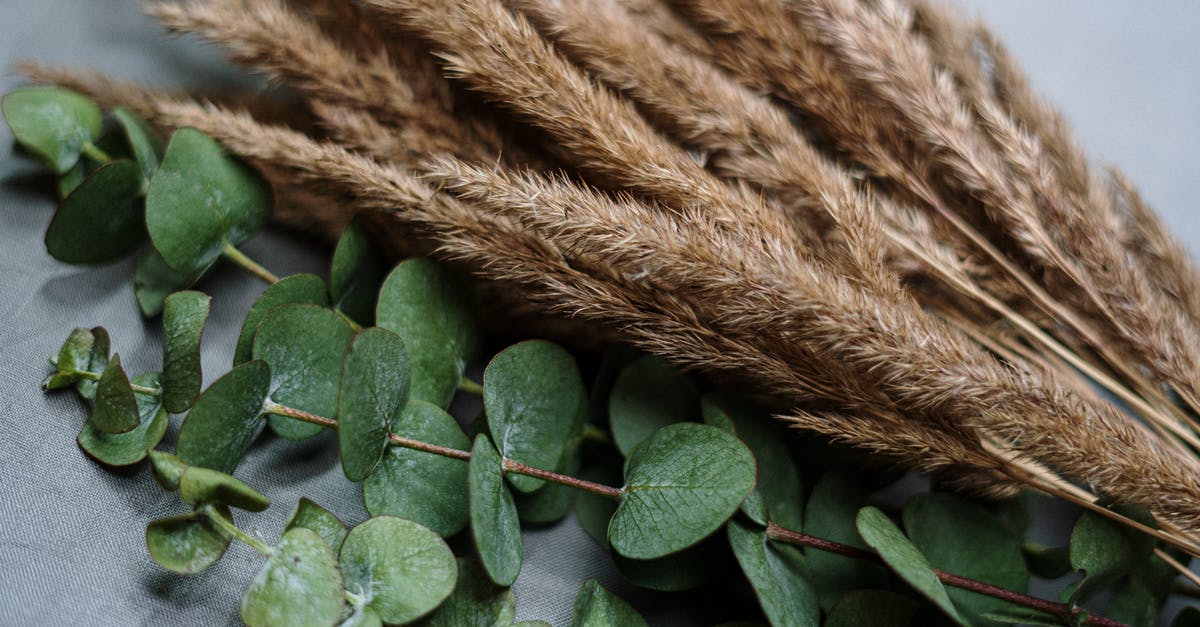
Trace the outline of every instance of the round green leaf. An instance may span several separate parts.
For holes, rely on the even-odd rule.
[[[429,613],[446,599],[454,589],[457,576],[457,565],[452,551],[436,533],[414,522],[389,516],[372,518],[352,529],[343,542],[339,559],[347,591],[364,598],[365,606],[373,609],[385,623],[406,623]]]
[[[296,528],[286,532],[263,568],[246,589],[241,600],[240,615],[243,622],[250,627],[273,627],[281,625],[332,626],[339,622],[344,603],[342,581],[334,554],[328,544],[312,530]]]
[[[589,579],[583,585],[575,600],[572,627],[632,627],[647,626],[645,620],[626,602],[601,586],[593,579]]]
[[[335,249],[331,264],[329,283],[329,292],[334,307],[362,325],[373,324],[378,291],[385,274],[385,266],[381,257],[372,245],[364,227],[355,219],[344,230]]]
[[[558,345],[544,340],[531,340],[516,344],[502,351],[493,358],[485,370],[483,380],[483,401],[492,437],[504,457],[538,468],[553,471],[559,470],[570,442],[572,433],[585,418],[586,392],[574,358]],[[543,480],[521,475],[509,475],[509,482],[521,492],[532,492],[544,484]]]
[[[335,552],[339,550],[347,532],[343,523],[329,511],[307,498],[301,498],[286,523],[285,529],[306,528],[316,533],[329,544]]]
[[[75,328],[61,346],[57,355],[50,360],[56,371],[46,378],[42,384],[43,389],[47,391],[64,388],[82,380],[81,373],[89,369],[92,349],[95,342],[95,337],[91,330],[80,328]]]
[[[566,516],[571,510],[580,491],[564,485],[555,483],[546,483],[541,487],[530,493],[518,493],[514,495],[520,521],[526,524],[544,525],[556,522]],[[557,470],[569,476],[577,476],[582,462],[582,456],[576,452],[568,462]],[[515,476],[509,475],[510,480]]]
[[[762,528],[736,519],[729,522],[727,530],[730,545],[739,564],[754,590],[760,605],[772,625],[779,627],[799,627],[807,625],[816,626],[820,624],[820,606],[815,592],[806,575],[802,555],[795,547],[775,544],[768,540]]]
[[[1029,574],[1021,548],[1022,538],[1009,530],[993,513],[960,497],[946,493],[928,493],[914,496],[906,505],[903,512],[903,522],[909,538],[935,568],[1018,592],[1024,592],[1028,586]],[[951,599],[971,624],[983,623],[982,616],[990,612],[1008,609],[1011,605],[992,597],[952,587],[948,592]]]
[[[186,274],[177,272],[166,265],[157,251],[151,249],[138,258],[133,275],[135,298],[143,317],[150,318],[157,315],[162,311],[166,297],[173,292],[187,288],[194,284],[203,272],[196,274]]]
[[[1072,568],[1083,571],[1085,576],[1071,598],[1079,600],[1087,599],[1101,589],[1127,574],[1147,559],[1154,547],[1153,540],[1137,531],[1129,530],[1101,515],[1086,512],[1081,515],[1072,531],[1069,548],[1069,555]],[[1143,510],[1130,510],[1120,512],[1148,525],[1154,526],[1153,518]]]
[[[837,471],[830,471],[821,477],[814,487],[805,510],[805,533],[863,549],[868,548],[854,528],[858,510],[865,502],[866,496],[862,488],[852,477]],[[806,561],[823,608],[828,611],[847,590],[883,587],[886,583],[886,570],[877,564],[808,547],[805,551]]]
[[[194,574],[202,571],[220,559],[233,539],[226,532],[211,521],[207,511],[214,511],[213,515],[220,515],[230,519],[228,510],[198,510],[188,514],[154,520],[148,526],[146,532],[146,545],[153,560],[165,568],[180,574]]]
[[[588,492],[581,492],[576,496],[575,509],[576,519],[587,534],[593,538],[602,548],[609,549],[608,530],[611,519],[617,508],[617,503],[609,498]],[[617,485],[621,479],[620,464],[615,460],[600,458],[583,469],[579,475],[581,479],[607,485]]]
[[[506,627],[512,624],[515,614],[515,598],[509,589],[495,585],[488,577],[481,565],[475,560],[459,559],[457,583],[454,591],[423,624],[423,627]]]
[[[112,110],[112,115],[120,126],[127,141],[133,157],[139,168],[143,185],[147,185],[158,166],[159,159],[163,152],[163,142],[156,132],[141,118],[129,110],[123,107],[118,107]]]
[[[698,542],[717,530],[737,509],[754,485],[754,460],[749,450],[731,434],[718,428],[694,423],[678,423],[662,428],[640,445],[629,458],[626,482],[621,502],[609,525],[609,540],[614,550],[627,557],[638,559],[653,559],[681,550]]]
[[[86,179],[91,170],[84,161],[79,161],[65,173],[60,176],[57,186],[59,198],[64,199]]]
[[[367,511],[373,516],[390,515],[411,520],[430,528],[443,537],[450,537],[465,527],[468,520],[467,463],[460,460],[392,445],[387,450],[379,466],[363,483],[363,497]],[[465,451],[472,445],[455,420],[441,408],[428,402],[414,400],[407,403],[391,427],[393,432],[407,438]]]
[[[338,437],[342,466],[346,477],[352,481],[362,481],[376,469],[388,447],[390,421],[399,414],[408,397],[409,377],[408,361],[403,342],[395,333],[379,328],[370,328],[355,336],[344,359],[341,376],[341,388],[337,406]]]
[[[146,197],[146,227],[155,248],[170,267],[181,273],[195,274],[208,267],[221,253],[224,246],[241,244],[264,226],[269,215],[272,203],[270,188],[256,171],[224,152],[217,142],[193,128],[181,128],[173,134],[161,164],[150,183]]]
[[[258,431],[263,404],[267,396],[271,375],[270,369],[264,361],[252,361],[235,368],[212,384],[201,396],[184,421],[178,439],[176,449],[178,456],[188,464],[230,473],[236,468]]]
[[[253,342],[260,323],[267,314],[277,307],[288,304],[311,304],[324,307],[329,304],[327,291],[323,280],[313,274],[301,274],[286,277],[267,287],[248,311],[239,335],[234,356],[234,366],[252,359]]]
[[[111,434],[125,433],[134,429],[140,424],[140,415],[139,408],[128,378],[121,366],[119,355],[114,354],[101,376],[96,391],[93,410],[89,422],[98,430]]]
[[[664,360],[655,356],[647,355],[639,358],[624,368],[617,377],[610,392],[608,409],[611,432],[617,447],[623,455],[628,455],[637,445],[664,426],[675,423],[694,419],[698,412],[698,392],[686,376]]]
[[[413,258],[400,263],[388,276],[380,289],[376,313],[376,325],[400,334],[409,356],[412,371],[411,398],[427,401],[443,407],[449,403],[460,381],[468,360],[478,352],[481,340],[470,291],[464,282],[451,271],[426,258]]]
[[[55,259],[68,263],[91,264],[107,262],[131,251],[141,242],[144,235],[142,212],[140,175],[137,165],[127,160],[117,160],[100,167],[75,188],[60,205],[47,228],[44,239],[47,250]]]
[[[518,516],[512,495],[504,481],[502,459],[485,435],[478,435],[475,440],[469,465],[469,493],[471,532],[480,558],[492,581],[501,586],[510,586],[516,579],[521,567],[523,552]]]
[[[183,501],[197,507],[204,505],[224,505],[250,511],[262,511],[269,506],[269,499],[239,480],[225,473],[201,467],[193,466],[186,469],[179,480],[180,494]]]
[[[383,624],[377,613],[369,607],[352,607],[350,616],[340,623],[338,627],[382,627]]]
[[[81,449],[96,461],[112,466],[123,466],[135,464],[145,458],[148,450],[153,448],[161,441],[169,424],[169,414],[161,406],[160,398],[154,395],[135,392],[139,411],[140,421],[137,427],[125,433],[113,434],[106,433],[96,428],[90,421],[84,424],[77,438],[77,442]],[[159,387],[158,373],[147,373],[135,378],[132,383],[145,387]]]
[[[79,93],[55,87],[32,87],[13,90],[3,97],[0,106],[16,140],[58,174],[63,174],[72,168],[79,159],[84,145],[95,139],[101,131],[102,112],[96,103]]]
[[[261,322],[254,342],[253,357],[269,364],[271,372],[271,401],[326,417],[332,417],[336,414],[342,362],[354,333],[346,321],[334,311],[313,305],[291,304],[273,309]],[[272,430],[280,436],[290,439],[305,439],[320,433],[323,427],[289,418],[271,415],[269,420]]]
[[[182,476],[189,466],[175,455],[155,450],[149,450],[148,455],[151,461],[153,476],[156,482],[164,489],[168,491],[174,491],[179,489]]]
[[[200,347],[202,333],[210,311],[211,297],[199,291],[183,291],[171,294],[164,300],[163,321],[163,406],[172,413],[182,413],[192,406],[199,394],[202,382],[201,358]]]
[[[825,623],[825,627],[902,627],[909,625],[918,608],[918,604],[910,597],[886,590],[854,590],[844,594],[833,607]]]
[[[933,603],[958,624],[966,624],[928,560],[903,534],[890,518],[880,510],[872,506],[861,508],[857,516],[856,527],[866,544],[875,550],[889,567],[907,583]]]

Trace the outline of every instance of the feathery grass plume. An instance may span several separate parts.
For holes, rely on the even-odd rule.
[[[673,10],[665,0],[617,0],[624,9],[634,16],[639,24],[655,33],[669,43],[704,59],[711,54],[711,47],[705,36],[694,28]]]

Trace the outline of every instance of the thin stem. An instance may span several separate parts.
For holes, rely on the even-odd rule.
[[[279,278],[264,267],[246,255],[227,241],[222,248],[222,256],[269,284],[273,284],[279,281]]]
[[[482,396],[483,392],[483,387],[479,384],[465,375],[460,378],[457,389],[466,393]]]
[[[112,162],[112,157],[90,141],[88,142],[84,142],[81,146],[81,152],[89,158],[101,164],[106,164]]]
[[[161,395],[161,388],[148,387],[130,383],[130,387],[134,392],[153,396],[157,396]],[[89,371],[77,371],[77,373],[85,378],[93,381],[97,381],[101,378],[100,374]]]
[[[1074,624],[1074,620],[1082,618],[1084,624],[1106,627],[1129,627],[1123,623],[1100,616],[1091,615],[1083,609],[1043,599],[937,569],[933,569],[936,576],[944,584],[982,594],[1028,608],[1047,613],[1069,624]],[[773,540],[796,545],[812,547],[824,551],[862,560],[883,563],[883,559],[877,553],[852,546],[812,536],[781,527],[770,521],[766,531],[768,538]]]
[[[243,531],[215,510],[210,506],[205,506],[203,510],[208,519],[216,525],[234,537],[248,545],[264,556],[270,557],[274,553],[274,549]]]
[[[622,489],[588,481],[526,465],[504,457],[503,462],[503,471],[525,475],[581,490],[616,500],[623,495]],[[471,452],[429,443],[389,433],[389,444],[455,459],[466,461],[471,460]],[[315,414],[269,401],[264,404],[263,412],[291,418],[332,429],[337,429],[338,423],[334,420]]]
[[[609,445],[614,443],[610,435],[605,431],[591,424],[586,424],[582,436],[583,440]]]

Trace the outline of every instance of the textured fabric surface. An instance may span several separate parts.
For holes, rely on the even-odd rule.
[[[132,260],[94,269],[56,263],[43,251],[42,234],[53,209],[52,181],[12,150],[10,133],[0,124],[0,413],[0,465],[4,478],[0,510],[0,625],[236,625],[238,597],[262,562],[249,548],[237,543],[219,564],[197,577],[177,577],[155,566],[143,548],[145,522],[183,510],[178,498],[156,487],[143,464],[127,472],[111,472],[89,461],[73,440],[87,414],[84,404],[68,393],[44,395],[37,386],[46,373],[46,361],[73,326],[107,326],[130,374],[160,368],[160,324],[141,320],[131,295]],[[1193,2],[1155,3],[1155,15],[1145,15],[1133,3],[1061,2],[982,3],[971,3],[993,20],[1044,91],[1058,101],[1081,127],[1084,143],[1096,153],[1125,167],[1194,249],[1200,244],[1200,224],[1191,208],[1192,187],[1200,177],[1200,160],[1195,159],[1200,132],[1200,53],[1191,40],[1200,12]],[[249,82],[193,40],[170,40],[137,10],[136,0],[0,0],[0,61],[5,67],[22,58],[95,67],[114,74],[165,84],[240,84]],[[684,613],[659,613],[649,600],[619,583],[610,560],[569,520],[557,525],[526,532],[525,567],[515,587],[519,617],[569,625],[572,600],[584,578],[592,577],[641,605],[655,624],[706,624],[703,604],[686,603]],[[250,532],[273,543],[299,496],[309,495],[351,523],[366,517],[358,489],[342,477],[331,433],[300,444],[265,438],[251,452],[237,474],[270,496],[274,504],[267,512],[237,517]],[[206,380],[227,370],[242,316],[263,287],[254,278],[226,267],[200,285],[214,295],[212,316],[203,339]],[[271,231],[246,245],[247,252],[278,273],[325,272],[329,250],[292,235]],[[15,76],[0,76],[0,93],[18,84]],[[167,442],[173,438],[180,419],[175,418]],[[459,415],[473,415],[473,408],[462,407]]]

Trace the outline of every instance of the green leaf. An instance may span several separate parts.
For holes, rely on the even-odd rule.
[[[112,110],[112,115],[120,126],[135,160],[139,167],[143,185],[147,185],[156,170],[164,148],[162,139],[143,119],[124,107],[117,107]]]
[[[146,197],[146,228],[155,247],[169,267],[184,274],[198,274],[216,260],[225,245],[237,246],[265,226],[272,204],[270,188],[256,171],[224,152],[217,142],[193,128],[181,128],[173,134],[161,164],[150,183]]]
[[[903,627],[910,624],[918,608],[918,604],[911,598],[894,592],[883,590],[854,590],[844,594],[833,607],[824,623],[824,627]]]
[[[814,487],[805,510],[805,533],[863,549],[868,548],[854,528],[858,509],[865,503],[866,497],[861,486],[851,477],[839,471],[830,471],[821,477]],[[886,582],[886,572],[880,565],[812,548],[805,548],[805,558],[824,610],[829,610],[847,590],[883,587]]]
[[[1046,579],[1055,579],[1062,576],[1071,571],[1069,547],[1048,547],[1034,543],[1025,543],[1022,548],[1026,563],[1031,573]]]
[[[335,249],[331,264],[329,283],[329,293],[334,307],[362,325],[371,325],[374,321],[377,295],[386,269],[382,258],[372,245],[365,229],[356,217],[344,230]]]
[[[480,564],[476,560],[459,559],[457,584],[454,591],[429,619],[423,623],[423,627],[507,627],[512,624],[515,614],[515,598],[510,590],[493,584]]]
[[[561,467],[573,433],[584,419],[586,408],[586,392],[574,358],[558,345],[544,340],[530,340],[513,345],[497,354],[485,369],[483,380],[483,401],[492,437],[504,457],[541,469],[556,471]],[[528,493],[542,487],[544,480],[520,475],[509,475],[508,480],[517,490]]]
[[[647,355],[636,360],[623,369],[617,377],[610,392],[608,409],[611,432],[617,447],[623,455],[628,455],[640,443],[661,428],[670,424],[694,419],[698,412],[698,392],[686,376],[661,358]]]
[[[210,311],[211,297],[199,291],[183,291],[172,294],[165,299],[163,314],[163,405],[170,413],[182,413],[192,406],[199,394],[202,382],[201,358],[200,347],[202,334]]]
[[[59,198],[64,199],[85,180],[93,169],[88,167],[84,161],[79,161],[65,173],[60,176],[57,186]]]
[[[77,437],[77,443],[84,452],[97,461],[112,466],[125,466],[134,464],[145,458],[148,450],[154,448],[162,439],[169,424],[169,414],[162,408],[159,396],[135,392],[140,421],[137,427],[125,433],[115,434],[106,433],[96,428],[90,421],[86,422]],[[157,373],[147,373],[133,379],[134,384],[145,387],[158,387],[159,383]]]
[[[186,469],[179,480],[180,494],[183,501],[195,507],[206,505],[222,505],[252,511],[261,511],[269,507],[269,499],[239,480],[225,473],[201,467],[193,466]]]
[[[914,496],[906,505],[903,512],[903,523],[909,538],[935,568],[1018,592],[1026,592],[1029,575],[1021,549],[1023,539],[1009,530],[995,514],[960,497],[947,493],[928,493]],[[951,599],[968,623],[978,623],[983,614],[1011,607],[1009,603],[981,594],[955,588],[947,590]]]
[[[442,603],[453,591],[457,575],[456,559],[450,549],[436,533],[414,522],[389,516],[372,518],[352,529],[343,542],[339,559],[347,591],[363,598],[365,606],[374,610],[385,623],[405,623],[425,615]]]
[[[296,528],[306,528],[316,533],[327,542],[333,551],[338,551],[347,533],[345,526],[340,520],[329,511],[307,498],[301,498],[285,524],[285,530]]]
[[[155,250],[151,249],[138,258],[133,277],[135,297],[142,315],[147,318],[152,318],[162,311],[166,297],[173,292],[192,286],[204,271],[194,274],[184,274],[171,269]]]
[[[608,529],[611,519],[617,508],[617,501],[589,492],[581,492],[576,496],[575,511],[577,520],[586,533],[604,549],[609,550]],[[606,485],[617,485],[621,480],[620,464],[615,461],[601,458],[585,468],[578,476],[582,479]]]
[[[0,106],[16,140],[58,174],[67,173],[79,159],[84,145],[94,140],[101,133],[102,113],[97,104],[81,94],[64,89],[51,87],[32,87],[13,90],[3,97]]]
[[[253,356],[268,363],[271,371],[271,401],[325,417],[333,417],[336,413],[343,357],[354,334],[347,322],[334,311],[313,305],[291,304],[274,308],[261,322],[254,341]],[[323,427],[289,418],[271,415],[268,420],[274,433],[288,439],[305,439],[320,433]]]
[[[1003,611],[991,612],[984,615],[987,620],[1002,624],[1020,625],[1024,627],[1031,625],[1050,627],[1060,626],[1064,623],[1056,617],[1046,613],[1028,609],[1011,609]]]
[[[104,327],[93,327],[91,331],[93,338],[92,346],[88,358],[86,371],[100,376],[107,368],[110,351],[110,336]],[[77,392],[86,399],[94,399],[98,385],[98,381],[87,378],[83,378],[76,383]]]
[[[42,386],[44,390],[48,391],[67,387],[83,380],[81,373],[89,370],[92,351],[96,338],[91,330],[80,328],[75,328],[61,346],[57,355],[51,359],[51,364],[55,367],[55,371],[43,381]]]
[[[89,420],[93,427],[105,433],[118,434],[131,431],[140,424],[140,415],[139,408],[128,378],[121,365],[119,355],[114,354],[101,376],[97,387],[93,411]]]
[[[523,549],[518,517],[512,495],[504,481],[502,458],[484,435],[478,435],[475,440],[469,465],[469,508],[472,536],[481,560],[492,581],[501,586],[510,586],[516,579],[521,567]]]
[[[711,393],[701,400],[701,410],[705,423],[731,431],[749,447],[755,457],[757,481],[753,495],[743,505],[743,511],[758,523],[765,526],[768,518],[784,528],[803,529],[803,483],[798,469],[785,442],[786,436],[770,417],[759,413],[742,400]],[[765,518],[761,515],[764,507],[769,515]],[[754,501],[758,501],[763,507],[756,507]]]
[[[1083,512],[1072,531],[1069,549],[1072,568],[1084,571],[1085,577],[1072,596],[1073,601],[1088,599],[1099,590],[1131,571],[1148,558],[1154,547],[1154,540],[1095,513]],[[1121,508],[1115,508],[1143,524],[1154,525],[1153,518],[1143,511]]]
[[[59,206],[46,230],[44,240],[48,253],[59,261],[78,264],[94,264],[106,262],[132,251],[142,240],[145,234],[140,193],[141,181],[137,165],[128,160],[116,160],[101,167],[91,174],[70,193]]]
[[[430,528],[443,537],[450,537],[465,527],[468,520],[467,463],[460,460],[392,445],[387,450],[379,467],[363,482],[363,497],[367,511],[374,516],[391,515],[411,520]],[[396,434],[419,441],[460,450],[469,450],[471,443],[453,418],[438,406],[422,401],[413,400],[406,404],[398,419],[393,422],[391,429]]]
[[[859,533],[865,542],[876,551],[888,566],[907,583],[942,610],[946,615],[959,624],[967,624],[950,599],[945,588],[927,559],[903,534],[891,519],[877,508],[868,505],[859,511],[856,524]]]
[[[338,436],[342,467],[347,478],[353,481],[362,481],[376,469],[388,447],[390,422],[399,414],[407,399],[409,384],[409,368],[404,346],[398,335],[380,328],[370,328],[355,336],[342,364],[341,388],[337,406]]]
[[[340,623],[340,627],[382,627],[383,623],[375,611],[367,607],[352,607],[350,616]]]
[[[286,532],[263,568],[246,589],[241,600],[240,617],[248,627],[274,627],[279,625],[332,626],[339,622],[344,602],[342,580],[334,553],[323,539],[313,531],[303,528],[294,528]]]
[[[543,525],[555,522],[567,516],[581,491],[564,485],[553,483],[545,483],[542,487],[530,493],[516,493],[514,497],[520,521],[525,524]],[[577,476],[582,463],[582,456],[577,453],[571,456],[570,460],[556,470],[570,476]],[[509,475],[510,482],[513,477]]]
[[[645,620],[626,602],[601,586],[593,579],[589,579],[583,585],[575,600],[572,627],[632,627],[647,626]]]
[[[198,510],[188,514],[154,520],[148,526],[146,532],[146,544],[152,559],[165,568],[180,574],[193,574],[203,571],[221,558],[227,549],[232,539],[226,532],[211,521],[205,510]],[[220,515],[229,520],[230,516],[228,510],[220,510],[212,515]]]
[[[155,450],[149,450],[148,455],[151,461],[154,480],[166,491],[174,491],[179,489],[182,476],[189,466],[175,455]]]
[[[728,564],[726,547],[710,539],[681,551],[660,558],[649,560],[635,560],[613,553],[611,557],[620,574],[632,584],[641,588],[666,592],[676,592],[697,588],[727,573],[725,566]]]
[[[186,463],[229,473],[235,469],[257,433],[271,377],[270,369],[264,361],[252,361],[235,368],[212,384],[201,396],[184,421],[178,439],[176,449],[178,456]]]
[[[678,423],[662,428],[640,445],[629,458],[625,488],[620,504],[610,523],[608,536],[613,549],[624,556],[637,559],[653,559],[681,550],[698,542],[717,530],[737,509],[754,486],[754,460],[749,450],[730,433],[714,427],[691,423]]]
[[[234,355],[234,365],[238,365],[252,359],[253,342],[259,326],[263,318],[277,307],[288,304],[310,304],[325,307],[329,305],[328,296],[324,282],[317,275],[307,274],[300,274],[286,277],[267,287],[248,311],[239,335]]]
[[[760,605],[772,625],[779,627],[799,627],[808,625],[819,626],[820,608],[817,596],[806,575],[802,555],[795,547],[775,544],[768,540],[762,528],[735,519],[728,522],[727,531],[730,545],[741,568],[754,590]]]
[[[1128,624],[1134,627],[1154,627],[1161,612],[1178,574],[1170,564],[1154,555],[1150,555],[1141,565],[1115,585],[1105,614],[1107,618]]]
[[[478,352],[481,340],[470,291],[464,282],[449,270],[426,258],[414,258],[400,263],[385,280],[380,290],[376,313],[376,325],[400,334],[408,353],[412,369],[411,398],[423,400],[445,407],[453,396],[468,361]]]

